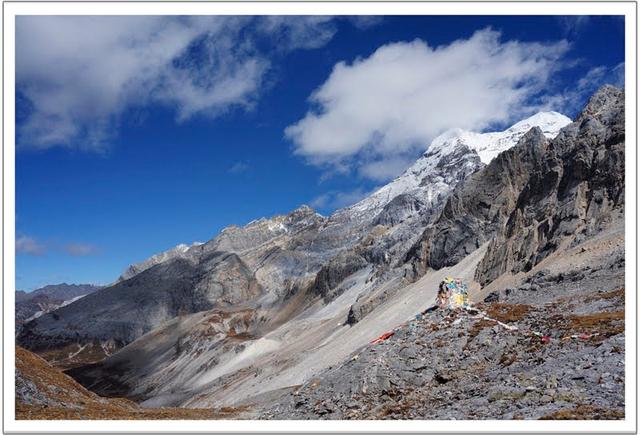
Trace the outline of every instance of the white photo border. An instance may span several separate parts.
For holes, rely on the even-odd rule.
[[[323,432],[410,433],[513,433],[567,432],[582,433],[637,433],[637,150],[637,3],[632,1],[608,2],[567,1],[561,2],[534,1],[400,2],[343,2],[321,1],[297,2],[246,1],[218,2],[19,2],[5,1],[3,5],[3,162],[2,166],[3,206],[2,258],[3,272],[3,433],[208,433],[215,432],[314,433]],[[452,421],[444,420],[380,421],[326,421],[322,420],[300,421],[229,420],[95,421],[53,421],[15,420],[15,328],[14,317],[15,295],[15,19],[16,15],[486,15],[625,15],[625,63],[626,115],[625,208],[626,286],[625,327],[626,331],[625,366],[625,420],[615,421]]]

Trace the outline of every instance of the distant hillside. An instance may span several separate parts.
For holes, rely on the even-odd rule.
[[[30,292],[16,290],[16,308],[15,315],[16,321],[20,324],[31,320],[73,302],[81,297],[99,290],[103,286],[98,286],[90,284],[71,284],[64,283],[55,285],[48,285]]]

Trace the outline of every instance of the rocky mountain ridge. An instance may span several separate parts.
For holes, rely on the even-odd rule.
[[[561,246],[568,243],[575,244],[602,231],[614,220],[624,218],[624,176],[625,132],[624,92],[612,87],[605,87],[596,94],[571,126],[562,130],[560,134],[546,146],[541,157],[536,163],[526,184],[517,198],[516,205],[509,215],[505,226],[501,228],[489,247],[485,257],[478,267],[477,280],[482,284],[487,284],[505,272],[516,273],[529,270]]]
[[[427,228],[407,258],[418,276],[428,268],[439,268],[454,264],[487,241],[492,240],[488,250],[478,269],[476,277],[483,286],[505,272],[513,273],[527,271],[564,243],[594,233],[617,213],[622,213],[624,201],[624,91],[606,85],[595,94],[575,122],[562,129],[556,138],[549,141],[538,127],[532,128],[516,146],[502,153],[485,168],[473,174],[467,182],[459,186],[448,199],[439,218]]]
[[[357,203],[338,212],[356,215],[369,211],[383,208],[399,195],[409,195],[417,198],[429,206],[439,198],[446,197],[460,180],[455,178],[458,172],[453,169],[451,165],[462,166],[462,174],[463,178],[476,171],[482,166],[487,164],[500,153],[514,146],[527,131],[534,127],[539,127],[545,136],[551,138],[555,137],[562,128],[572,122],[569,118],[556,112],[540,112],[530,117],[518,122],[503,132],[476,133],[460,129],[452,129],[435,138],[421,157],[401,175],[366,198]],[[459,159],[462,155],[466,155],[464,159]],[[469,154],[469,150],[474,152]]]
[[[400,177],[362,201],[324,218],[305,205],[286,215],[253,221],[243,227],[229,226],[207,243],[179,246],[130,267],[114,285],[58,311],[55,316],[45,316],[28,325],[21,337],[22,343],[32,349],[109,341],[121,347],[175,316],[234,306],[248,307],[263,312],[257,317],[270,318],[267,314],[288,304],[292,295],[299,295],[292,313],[311,304],[319,297],[327,302],[337,297],[346,289],[339,284],[349,275],[372,266],[375,274],[369,279],[388,280],[390,272],[406,254],[407,247],[414,243],[419,229],[437,216],[450,190],[484,165],[473,147],[480,149],[494,142],[490,149],[509,148],[523,135],[527,126],[540,120],[551,135],[568,120],[559,113],[537,114],[502,133],[489,133],[471,136],[465,133],[460,136],[449,133],[436,139],[427,152]],[[255,324],[255,330],[267,330],[285,318]]]
[[[100,345],[103,340],[117,340],[119,351],[84,366],[74,366],[68,373],[86,387],[101,394],[130,397],[150,407],[163,406],[201,407],[239,404],[260,406],[298,386],[324,381],[331,367],[340,366],[373,338],[410,319],[433,302],[438,282],[449,274],[469,282],[472,296],[529,279],[552,259],[564,268],[563,261],[579,256],[570,249],[585,249],[589,242],[611,230],[618,241],[624,209],[624,180],[614,175],[624,172],[624,91],[607,87],[599,91],[575,122],[563,127],[555,138],[552,131],[521,122],[522,133],[507,147],[514,130],[501,135],[503,143],[483,142],[477,147],[486,157],[501,147],[506,147],[485,166],[478,152],[463,142],[474,135],[445,135],[400,177],[362,201],[325,217],[304,206],[286,215],[255,221],[243,227],[229,227],[209,242],[191,248],[89,297],[27,324],[19,339],[24,345],[38,351],[52,347]],[[553,172],[560,175],[553,183],[547,181]],[[562,225],[577,231],[571,238]],[[617,322],[610,338],[619,334]],[[603,174],[604,169],[613,169],[615,174]],[[612,242],[612,251],[621,245]]]
[[[204,244],[201,242],[195,242],[190,245],[184,244],[180,244],[166,251],[156,254],[141,262],[128,266],[127,268],[117,280],[116,282],[120,282],[128,279],[158,264],[177,258],[186,257],[188,249]]]

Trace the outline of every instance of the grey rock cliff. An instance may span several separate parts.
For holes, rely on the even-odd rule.
[[[516,206],[510,213],[506,224],[492,241],[484,258],[478,267],[476,278],[484,285],[505,272],[515,273],[529,270],[564,244],[578,242],[599,232],[613,220],[623,218],[624,210],[624,148],[625,144],[624,115],[624,91],[611,87],[604,87],[596,93],[574,123],[564,128],[556,138],[551,141],[541,159],[536,159],[526,184],[518,196]]]
[[[487,165],[459,185],[448,199],[441,213],[410,249],[405,259],[411,266],[410,279],[422,276],[428,268],[438,269],[453,265],[486,242],[490,242],[487,253],[478,267],[476,278],[482,285],[487,284],[505,272],[515,273],[529,270],[564,243],[581,240],[600,231],[611,219],[617,219],[623,211],[624,193],[624,91],[606,85],[596,93],[574,123],[564,127],[554,139],[548,139],[539,128],[534,127],[525,134],[514,147],[501,153]]]
[[[486,167],[475,173],[456,189],[448,199],[440,215],[433,224],[427,227],[420,239],[408,253],[406,260],[412,264],[414,276],[421,276],[428,267],[437,269],[455,264],[490,238],[501,228],[516,205],[518,194],[526,183],[533,167],[545,152],[547,140],[540,129],[534,127],[522,137],[516,146],[500,154]]]

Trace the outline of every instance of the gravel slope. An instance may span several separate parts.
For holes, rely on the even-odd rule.
[[[278,419],[526,419],[553,418],[588,419],[624,419],[624,315],[624,249],[612,249],[607,256],[596,259],[589,265],[554,272],[544,269],[529,275],[520,286],[494,293],[476,307],[494,321],[465,311],[436,311],[397,330],[391,338],[376,345],[368,345],[353,353],[340,364],[319,374],[301,386],[283,396],[278,403],[269,407],[259,417]],[[498,324],[495,319],[518,329],[513,331]]]

